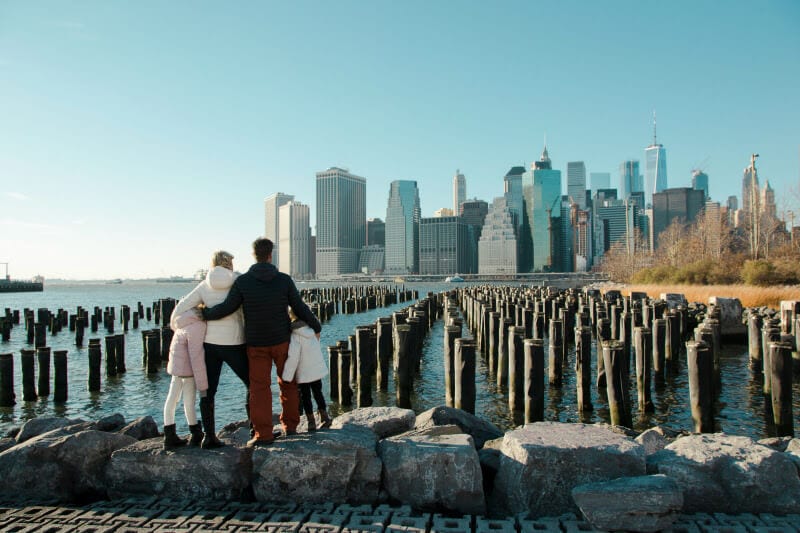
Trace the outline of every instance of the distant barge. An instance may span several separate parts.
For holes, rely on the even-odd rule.
[[[5,279],[0,279],[0,293],[23,292],[42,292],[44,287],[43,281],[25,281]]]

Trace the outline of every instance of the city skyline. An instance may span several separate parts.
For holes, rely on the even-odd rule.
[[[366,218],[386,218],[386,193],[392,180],[417,181],[422,218],[452,204],[453,169],[464,173],[469,197],[490,202],[503,195],[504,175],[514,165],[528,170],[541,151],[545,134],[554,169],[566,174],[568,162],[584,161],[586,175],[609,173],[614,188],[622,161],[637,160],[644,175],[646,147],[652,143],[652,110],[658,109],[658,140],[667,150],[668,188],[691,186],[693,169],[706,172],[714,201],[741,194],[742,173],[752,153],[759,153],[759,178],[773,187],[781,212],[800,179],[800,109],[792,104],[800,84],[798,65],[800,4],[784,0],[754,10],[748,2],[697,5],[683,0],[659,7],[631,1],[576,6],[515,2],[498,6],[468,1],[455,6],[411,2],[400,5],[351,2],[340,4],[245,5],[230,9],[200,2],[113,4],[90,1],[73,6],[52,2],[5,2],[0,9],[0,103],[5,123],[0,136],[0,262],[8,261],[11,277],[119,278],[188,275],[207,265],[213,249],[231,250],[240,271],[252,262],[249,245],[264,229],[264,198],[280,190],[309,206],[312,225],[316,219],[315,173],[336,165],[366,178]],[[327,37],[331,26],[352,30]],[[658,57],[657,76],[648,66]]]

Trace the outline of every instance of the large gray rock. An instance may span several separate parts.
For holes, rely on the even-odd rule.
[[[720,310],[720,319],[721,335],[724,337],[742,337],[747,335],[747,327],[743,320],[743,306],[738,298],[729,298],[713,296],[709,298],[709,306],[713,306]]]
[[[59,417],[42,417],[40,418],[34,418],[27,421],[23,424],[16,436],[17,443],[21,443],[39,435],[46,433],[54,429],[71,425],[80,421],[71,420],[67,418]]]
[[[477,449],[481,449],[486,441],[502,437],[503,433],[498,427],[491,423],[475,416],[463,410],[445,406],[437,406],[416,416],[415,429],[424,429],[429,427],[445,425],[456,425],[460,427],[463,432],[472,436]]]
[[[758,444],[748,437],[732,436],[718,433],[693,435],[680,438],[650,458],[659,472],[676,480],[684,492],[684,512],[759,513],[776,513],[780,514],[800,512],[800,480],[790,458],[785,454]]]
[[[647,456],[651,455],[665,448],[669,442],[658,428],[651,428],[646,430],[635,438],[636,442],[643,445]]]
[[[120,413],[116,413],[111,415],[106,416],[98,420],[96,425],[96,429],[100,431],[118,431],[126,425],[124,416]]]
[[[645,475],[645,452],[642,446],[629,438],[615,433],[606,427],[573,423],[537,422],[506,433],[501,450],[500,464],[489,504],[493,511],[513,514],[528,512],[531,517],[556,516],[575,510],[570,491],[577,485],[629,476]]]
[[[572,491],[573,499],[585,517],[597,530],[616,530],[650,532],[668,529],[679,516],[683,505],[683,494],[677,483],[672,479],[663,475],[626,477],[604,482],[591,483],[577,486]]]
[[[210,450],[187,446],[169,451],[163,450],[163,439],[154,438],[136,442],[113,453],[106,471],[106,479],[109,497],[116,498],[158,496],[179,499],[193,499],[204,498],[226,500],[240,499],[250,483],[251,464],[251,450],[232,446]]]
[[[468,514],[484,514],[486,510],[480,461],[472,438],[466,434],[432,435],[410,434],[383,439],[377,446],[383,465],[384,487],[392,498],[421,509]]]
[[[787,444],[785,451],[787,455],[794,463],[798,470],[799,475],[800,473],[800,439],[796,438],[792,438]]]
[[[393,407],[368,407],[366,408],[359,408],[341,415],[334,419],[331,428],[339,429],[356,426],[371,429],[380,439],[406,432],[414,428],[416,417],[412,410]]]
[[[15,439],[10,437],[6,437],[1,439],[0,440],[0,453],[16,445],[17,443]]]
[[[105,470],[113,451],[135,442],[133,438],[122,435],[91,430],[64,435],[60,428],[27,440],[0,454],[0,495],[9,498],[32,498],[42,500],[52,499],[69,502],[95,497],[105,497]]]
[[[133,437],[140,441],[157,437],[160,435],[158,426],[152,416],[147,416],[138,418],[119,430],[119,433]]]
[[[271,446],[256,448],[253,454],[253,488],[256,499],[263,501],[304,502],[313,503],[373,503],[377,501],[381,485],[381,462],[376,453],[377,438],[374,432],[365,427],[349,426],[340,430],[328,430],[301,434],[277,439]]]

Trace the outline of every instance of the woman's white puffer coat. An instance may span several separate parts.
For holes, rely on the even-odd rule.
[[[179,301],[173,313],[173,317],[178,315],[202,303],[207,307],[211,307],[224,301],[234,281],[240,274],[221,266],[214,266],[207,274],[206,279],[201,282],[186,296]],[[240,345],[245,343],[243,310],[240,308],[230,315],[218,320],[208,321],[205,339],[205,343],[221,345]]]
[[[320,343],[314,331],[303,322],[298,320],[293,323],[287,358],[282,375],[283,381],[291,381],[295,379],[298,384],[309,383],[319,380],[328,374],[328,368],[322,354]]]

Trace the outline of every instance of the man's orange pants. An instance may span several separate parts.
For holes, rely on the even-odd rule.
[[[276,366],[280,391],[280,401],[282,408],[280,420],[285,433],[295,431],[299,422],[299,396],[297,382],[285,382],[281,377],[288,354],[289,342],[271,346],[247,346],[247,352],[249,364],[250,384],[249,394],[250,404],[250,416],[257,439],[268,441],[273,439],[272,399],[271,384],[272,363]]]

